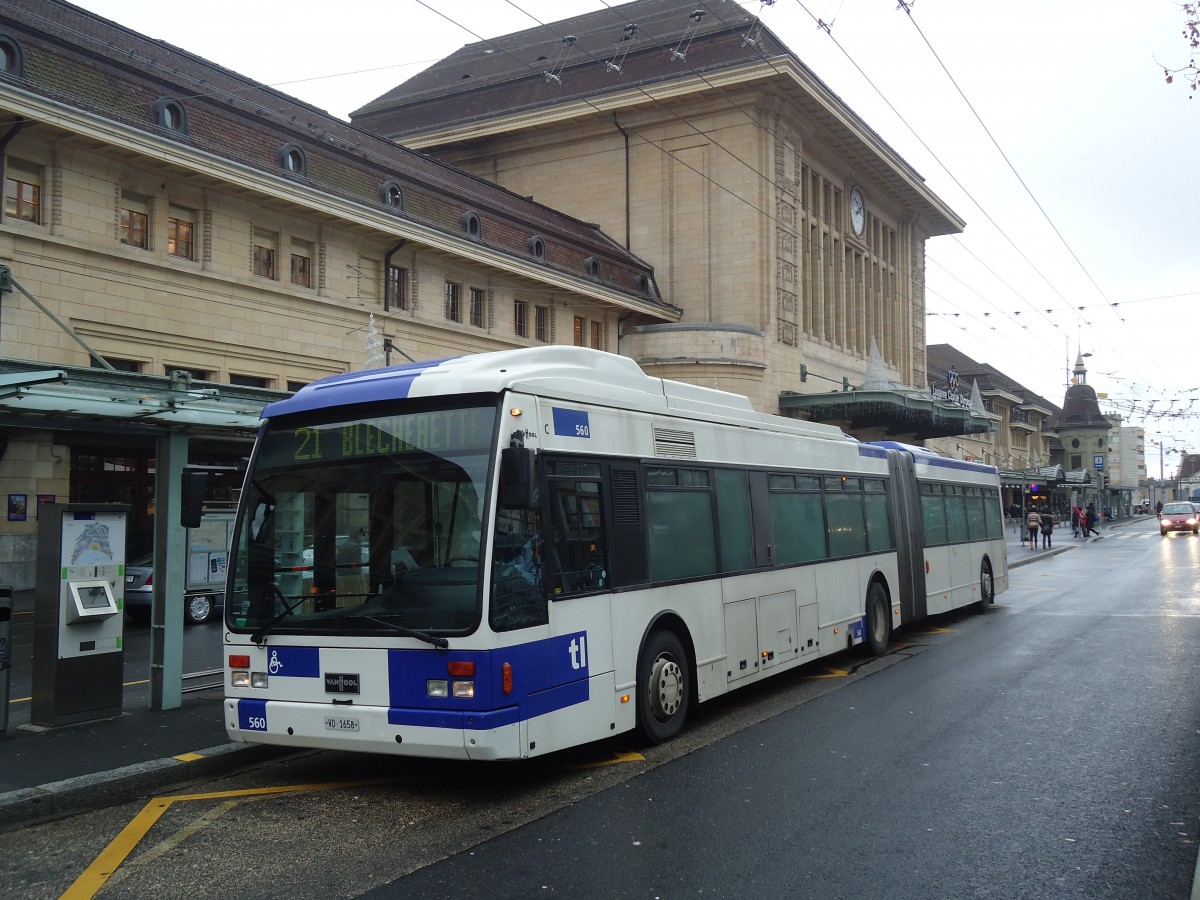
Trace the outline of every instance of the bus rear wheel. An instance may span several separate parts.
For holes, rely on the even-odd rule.
[[[687,713],[691,691],[689,662],[683,644],[672,631],[658,631],[651,635],[644,646],[640,658],[637,683],[637,718],[640,731],[650,743],[657,744],[671,739],[682,729]]]
[[[875,582],[868,589],[865,608],[866,646],[869,653],[874,656],[883,656],[886,652],[891,638],[891,617],[889,604],[886,592],[879,583]]]
[[[995,589],[993,571],[989,560],[985,559],[981,562],[980,583],[980,598],[976,607],[979,612],[985,612],[994,603]]]

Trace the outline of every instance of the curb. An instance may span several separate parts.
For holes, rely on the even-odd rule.
[[[295,752],[292,748],[255,744],[229,743],[187,754],[135,764],[101,773],[80,776],[31,788],[24,788],[0,794],[0,832],[142,798],[153,792],[176,787],[201,778],[229,774],[242,768]]]

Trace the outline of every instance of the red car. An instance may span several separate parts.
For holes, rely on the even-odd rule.
[[[1170,531],[1189,531],[1193,534],[1200,534],[1200,511],[1190,502],[1173,502],[1164,505],[1159,518],[1160,532],[1162,536],[1166,536]]]

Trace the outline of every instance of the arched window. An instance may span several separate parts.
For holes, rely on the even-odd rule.
[[[392,209],[399,211],[403,210],[404,204],[404,195],[401,187],[395,180],[388,180],[379,185],[379,193],[380,201],[386,206]]]
[[[527,246],[530,254],[536,261],[545,262],[546,248],[544,240],[538,236],[531,236],[527,241]]]
[[[305,178],[307,165],[305,151],[296,144],[284,144],[279,147],[278,152],[279,164],[288,172]]]
[[[587,277],[597,280],[601,277],[601,267],[600,262],[597,258],[589,256],[584,261],[584,266]]]
[[[475,239],[481,238],[481,222],[479,217],[474,211],[468,211],[462,214],[460,221],[463,229],[466,234]]]
[[[0,72],[10,75],[19,77],[23,75],[23,54],[20,45],[9,35],[0,33]]]
[[[177,100],[166,98],[160,98],[153,104],[153,114],[154,122],[157,126],[181,133],[187,133],[187,120],[185,107]]]

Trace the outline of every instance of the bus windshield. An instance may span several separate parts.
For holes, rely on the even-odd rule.
[[[297,415],[265,427],[247,478],[231,562],[233,577],[225,611],[230,628],[251,631],[260,643],[268,633],[401,633],[427,639],[432,632],[469,632],[479,623],[482,507],[494,443],[495,405],[420,410],[393,415],[299,421]]]

